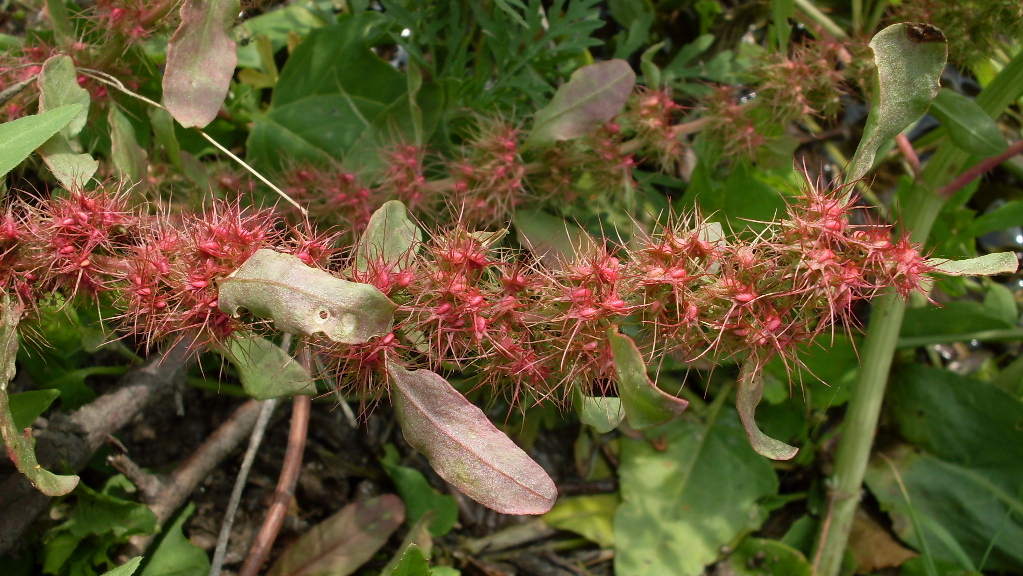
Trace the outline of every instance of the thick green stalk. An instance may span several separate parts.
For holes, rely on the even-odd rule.
[[[906,307],[905,299],[894,292],[877,299],[862,349],[860,370],[854,387],[836,456],[834,472],[829,481],[829,508],[822,524],[814,557],[814,575],[819,576],[837,576],[840,570],[854,516],[860,497],[889,373]],[[902,214],[903,223],[913,242],[922,243],[927,239],[936,218],[946,199],[933,193],[967,167],[968,155],[946,141],[937,151],[921,173],[919,183],[909,195]],[[977,98],[977,102],[991,117],[997,117],[1023,90],[1023,53],[1020,53]]]

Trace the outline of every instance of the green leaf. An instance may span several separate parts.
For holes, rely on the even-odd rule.
[[[414,468],[399,465],[400,457],[392,444],[386,444],[385,455],[381,460],[384,469],[393,481],[406,506],[406,512],[409,523],[414,524],[431,510],[434,516],[429,528],[430,533],[438,538],[447,534],[458,521],[458,504],[452,496],[438,493],[429,483],[423,474]]]
[[[48,58],[44,63],[38,80],[40,92],[39,102],[40,110],[44,112],[54,110],[67,105],[79,105],[83,108],[69,123],[60,130],[61,135],[68,140],[75,138],[86,124],[90,99],[89,93],[78,84],[78,75],[72,59],[65,55],[58,55]]]
[[[611,347],[618,379],[619,394],[630,428],[642,429],[663,424],[678,417],[688,406],[688,401],[669,394],[661,390],[647,376],[646,363],[632,339],[625,335],[619,334],[617,326],[611,326],[606,333]]]
[[[362,343],[390,332],[395,304],[373,286],[339,279],[322,270],[309,267],[296,257],[266,249],[259,249],[233,274],[220,282],[219,303],[221,310],[236,316],[243,310],[259,317],[272,319],[278,330],[301,336],[323,335],[334,342],[348,344]]]
[[[298,394],[305,395],[316,395],[315,381],[301,365],[284,350],[266,338],[254,336],[233,338],[227,342],[222,354],[237,368],[245,393],[259,400],[286,397]]]
[[[324,26],[328,23],[321,17],[313,13],[307,6],[296,4],[290,4],[245,20],[233,29],[239,37],[257,38],[264,37],[269,40],[272,52],[276,52],[288,46],[289,34],[304,38],[312,29]],[[251,41],[238,46],[238,67],[256,69],[264,67],[258,41]]]
[[[981,558],[986,557],[983,570],[1015,572],[1023,571],[1023,550],[1017,544],[1023,541],[1023,469],[1018,464],[1023,461],[1023,402],[997,387],[944,370],[911,365],[899,371],[887,398],[893,419],[901,436],[918,448],[902,445],[888,452],[887,458],[872,461],[866,477],[870,489],[892,516],[895,530],[903,540],[919,546],[920,540],[896,477],[902,481],[925,534],[929,549],[936,559],[955,562],[966,568],[980,567]]]
[[[584,424],[592,427],[599,433],[603,434],[615,429],[626,415],[622,408],[622,402],[620,398],[614,397],[602,397],[580,396],[578,402],[580,421]]]
[[[923,115],[928,109],[939,88],[938,82],[947,58],[947,44],[942,31],[926,23],[901,23],[889,26],[875,35],[870,44],[874,52],[877,69],[874,93],[863,136],[846,172],[845,183],[857,181],[869,172],[879,149]]]
[[[763,395],[763,384],[764,378],[760,361],[753,356],[744,361],[737,382],[737,390],[736,407],[742,422],[747,432],[750,444],[756,452],[768,458],[776,460],[788,460],[792,458],[798,453],[799,449],[764,434],[757,426],[755,419],[755,412]]]
[[[391,576],[431,576],[432,572],[427,561],[419,547],[414,544],[410,544],[402,553],[400,561],[390,573]]]
[[[537,113],[532,130],[524,146],[529,147],[548,145],[556,141],[568,140],[584,136],[619,113],[631,94],[635,81],[635,73],[626,60],[610,60],[576,69],[568,82],[560,87],[549,104]]]
[[[1015,200],[1005,203],[997,208],[977,217],[969,226],[967,230],[969,237],[978,237],[993,232],[1000,231],[1020,226],[1023,221],[1023,201]]]
[[[399,201],[393,200],[385,203],[374,212],[357,246],[355,268],[364,273],[372,262],[380,262],[392,265],[397,271],[406,268],[410,265],[415,248],[422,242],[422,231],[408,216],[407,208]]]
[[[0,427],[10,458],[21,473],[25,475],[35,488],[48,496],[62,496],[68,494],[78,485],[79,477],[74,475],[63,476],[54,474],[44,469],[38,464],[35,452],[35,438],[30,434],[24,434],[15,425],[8,396],[8,386],[15,373],[15,362],[18,350],[17,326],[22,312],[22,305],[3,294],[0,303]]]
[[[128,117],[116,106],[111,106],[108,117],[110,127],[111,149],[111,160],[118,174],[134,183],[141,183],[147,174],[146,153],[138,143],[134,129]]]
[[[614,546],[614,519],[620,498],[615,494],[597,494],[591,495],[560,498],[550,512],[543,515],[543,520],[551,527],[576,533],[597,544],[602,548],[610,548]]]
[[[355,502],[311,529],[287,549],[269,571],[267,576],[308,576],[326,574],[333,576],[346,576],[355,572],[375,554],[404,521],[404,506],[398,496],[386,494],[369,500]]]
[[[939,92],[932,103],[930,111],[948,131],[949,137],[957,147],[970,154],[984,157],[997,155],[1008,147],[1005,138],[995,122],[975,101],[944,87]]]
[[[933,266],[936,273],[952,276],[987,276],[1003,274],[1011,274],[1016,272],[1019,264],[1016,255],[1011,252],[999,252],[968,259],[953,261],[942,259],[929,259],[926,264]]]
[[[382,143],[396,141],[414,142],[416,127],[406,77],[370,49],[373,38],[389,20],[384,14],[368,11],[342,17],[337,25],[312,30],[309,35],[293,52],[282,70],[267,113],[257,117],[248,140],[249,159],[260,167],[283,168],[282,159],[293,161],[329,162],[343,156],[350,169],[371,168],[378,164]],[[430,82],[421,87],[415,98],[422,117],[422,138],[428,139],[438,124],[443,101],[441,89]]]
[[[494,510],[506,514],[541,514],[549,511],[557,497],[557,488],[545,471],[503,433],[494,426],[482,410],[469,402],[438,374],[424,369],[409,371],[389,361],[386,367],[390,378],[392,400],[405,437],[411,446],[426,456],[439,475],[469,497]]]
[[[740,534],[757,528],[766,516],[757,503],[760,499],[777,491],[778,481],[770,463],[751,449],[734,411],[722,407],[726,394],[712,406],[706,423],[682,418],[647,432],[649,437],[659,439],[656,447],[644,439],[621,438],[620,491],[622,500],[615,517],[615,575],[620,576],[644,576],[656,574],[670,574],[676,576],[696,576],[704,573],[704,567],[718,559],[723,546],[731,544]]]
[[[238,0],[184,0],[179,11],[181,23],[168,42],[166,65],[162,83],[164,104],[175,119],[184,127],[204,127],[215,119],[227,95],[237,62],[236,46],[228,31],[240,9]]]
[[[132,576],[141,564],[143,559],[141,555],[128,561],[124,564],[105,573],[103,576]]]
[[[51,172],[65,189],[80,189],[94,176],[100,164],[88,153],[78,153],[73,150],[70,144],[62,134],[57,133],[39,148],[39,152]]]
[[[732,574],[739,576],[810,576],[813,568],[802,553],[778,541],[758,538],[746,538],[732,553],[727,560]]]
[[[210,567],[210,561],[206,552],[194,544],[184,536],[182,529],[186,521],[191,517],[195,510],[195,504],[190,502],[169,527],[165,528],[165,533],[155,550],[153,551],[141,576],[188,576],[204,574],[208,574]]]
[[[31,426],[34,421],[61,395],[58,389],[46,389],[23,392],[9,396],[9,404],[15,428],[21,430]]]
[[[83,108],[80,104],[73,104],[35,115],[21,118],[0,125],[0,142],[5,143],[0,149],[0,176],[4,176],[24,160],[35,150],[41,146],[62,128],[74,120],[81,112]]]
[[[561,218],[542,212],[517,211],[513,217],[513,221],[520,243],[526,247],[546,266],[553,269],[559,269],[563,263],[572,261],[577,253],[589,253],[596,249],[597,243],[591,236],[579,227]]]

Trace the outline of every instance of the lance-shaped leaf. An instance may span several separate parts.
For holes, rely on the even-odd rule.
[[[316,393],[315,381],[299,363],[283,349],[266,338],[258,337],[246,338],[232,338],[222,350],[224,356],[236,367],[245,392],[250,396],[259,400],[292,396],[296,394],[312,395]]]
[[[9,456],[21,473],[25,475],[35,488],[48,496],[54,497],[69,494],[77,485],[80,477],[72,475],[66,476],[56,475],[44,469],[38,463],[34,449],[35,441],[30,432],[24,434],[16,428],[8,399],[8,385],[15,373],[15,363],[18,347],[17,327],[22,311],[22,306],[6,295],[0,301],[0,426]]]
[[[541,146],[561,140],[567,140],[584,136],[600,125],[610,120],[622,109],[631,93],[635,82],[635,73],[625,60],[616,59],[585,66],[575,71],[568,82],[559,88],[549,104],[537,113],[532,131],[526,142],[526,146]]]
[[[1016,255],[1011,252],[990,253],[979,257],[962,260],[931,259],[926,262],[934,268],[934,272],[951,276],[987,276],[1003,274],[1011,274],[1016,272],[1019,264]]]
[[[25,117],[0,125],[0,142],[4,142],[0,149],[0,176],[4,176],[24,160],[35,150],[41,146],[62,128],[74,120],[80,113],[83,107],[79,104],[72,104],[35,115]]]
[[[629,426],[635,429],[642,429],[666,423],[678,417],[688,406],[688,401],[671,395],[659,389],[648,377],[646,371],[646,363],[631,337],[618,333],[617,326],[612,326],[606,331],[611,347],[618,379],[619,394]]]
[[[239,0],[185,0],[180,9],[181,24],[168,42],[166,67],[163,82],[164,103],[176,120],[184,127],[204,127],[215,119],[227,94],[237,61],[236,45],[229,35],[229,29],[239,11]]]
[[[361,238],[356,251],[356,270],[366,271],[372,261],[380,261],[393,265],[397,270],[407,267],[414,249],[422,240],[422,231],[408,216],[407,208],[399,201],[393,200],[387,202],[374,212],[366,229]]]
[[[322,270],[309,267],[296,257],[262,248],[254,254],[233,274],[220,282],[219,303],[220,309],[237,317],[243,309],[259,317],[272,319],[276,327],[282,331],[301,336],[323,335],[332,341],[347,344],[361,343],[390,332],[395,304],[373,286],[339,279]]]
[[[960,149],[976,156],[995,156],[1007,148],[1006,140],[994,119],[983,110],[975,101],[944,87],[938,93],[932,104],[930,111],[947,130],[951,141]]]
[[[557,488],[546,472],[509,438],[492,424],[483,411],[468,401],[438,374],[424,369],[408,371],[392,362],[386,366],[391,380],[392,400],[406,439],[412,447],[426,455],[439,475],[469,497],[496,511],[507,514],[542,514],[551,509],[557,497]]]
[[[285,551],[269,572],[268,576],[308,576],[321,575],[344,576],[354,573],[380,549],[404,520],[404,505],[396,495],[386,494],[378,497],[348,505],[339,512],[311,529]]]
[[[147,170],[146,151],[140,147],[136,138],[135,130],[127,116],[115,106],[111,106],[108,116],[108,122],[110,126],[111,150],[111,159],[115,169],[120,176],[136,183],[142,182],[146,175]]]
[[[872,168],[878,150],[927,111],[939,88],[938,82],[947,58],[947,42],[941,30],[928,24],[918,23],[901,23],[889,26],[874,36],[870,44],[875,56],[876,70],[874,93],[863,136],[850,164],[845,179],[847,183],[860,179]]]
[[[755,419],[755,412],[763,395],[763,376],[760,362],[752,356],[743,362],[737,384],[737,392],[736,407],[741,421],[748,435],[751,445],[755,451],[763,456],[776,460],[788,460],[792,458],[798,453],[799,449],[764,434],[757,426]]]

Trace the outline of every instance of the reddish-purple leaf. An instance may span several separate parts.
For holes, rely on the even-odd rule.
[[[755,411],[763,395],[763,377],[760,364],[756,359],[751,357],[743,363],[737,383],[737,392],[736,407],[751,444],[755,451],[763,456],[776,460],[788,460],[794,457],[798,452],[797,448],[770,437],[760,431],[755,422]]]
[[[400,498],[390,493],[368,500],[351,504],[311,529],[285,551],[269,572],[268,576],[310,576],[317,575],[344,576],[354,573],[380,549],[404,520],[404,506]]]
[[[229,28],[239,11],[239,0],[185,0],[180,10],[181,24],[168,42],[166,67],[163,81],[164,103],[175,119],[184,127],[203,127],[210,123],[216,116],[227,94],[237,61],[236,44],[228,35]]]
[[[410,445],[428,457],[432,465],[439,475],[472,499],[496,511],[507,514],[543,514],[550,510],[557,497],[557,488],[547,473],[507,436],[495,427],[481,410],[467,400],[439,375],[426,369],[411,371],[389,362],[387,368],[392,384],[392,399],[406,439]]]
[[[567,83],[560,87],[549,104],[536,114],[533,129],[526,142],[527,146],[542,146],[561,140],[567,140],[584,136],[619,113],[632,92],[636,75],[627,61],[617,59],[589,65],[575,71]]]

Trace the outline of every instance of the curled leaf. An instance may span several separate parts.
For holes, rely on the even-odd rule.
[[[164,103],[173,116],[183,127],[204,127],[215,119],[228,92],[237,61],[236,45],[228,33],[239,10],[239,0],[185,0],[180,9],[181,24],[168,41],[166,66],[163,82]]]
[[[750,357],[743,363],[737,383],[737,392],[736,407],[751,444],[755,451],[763,456],[776,460],[788,460],[794,457],[798,452],[797,448],[770,437],[760,431],[756,424],[755,413],[763,394],[763,377],[760,364],[756,358]]]
[[[568,82],[560,87],[549,104],[537,113],[532,131],[525,146],[545,145],[561,140],[567,140],[583,136],[602,124],[610,120],[622,109],[631,93],[635,82],[635,73],[626,60],[616,59],[585,66],[575,71]]]
[[[877,69],[874,93],[863,136],[848,168],[846,183],[862,178],[872,168],[878,149],[926,113],[939,88],[939,80],[947,59],[947,42],[941,30],[928,24],[918,23],[899,23],[887,27],[874,36],[869,45],[874,52]]]
[[[282,331],[301,336],[323,335],[334,342],[349,344],[363,343],[375,337],[390,333],[395,304],[373,286],[339,279],[322,270],[308,267],[297,257],[262,248],[252,255],[234,274],[220,282],[219,303],[221,310],[236,316],[243,310],[260,317],[272,319],[276,327]]]
[[[51,497],[62,496],[71,492],[78,485],[79,477],[74,475],[56,475],[44,469],[38,463],[35,452],[35,440],[31,433],[23,433],[15,427],[14,420],[8,400],[8,384],[15,374],[15,363],[18,347],[17,327],[22,311],[22,305],[5,295],[0,300],[0,431],[7,447],[8,454],[18,469],[31,483],[37,490]]]
[[[411,446],[426,456],[439,475],[469,497],[494,510],[506,514],[542,514],[550,510],[557,497],[557,488],[547,473],[507,436],[495,427],[481,410],[466,399],[438,374],[424,369],[409,371],[389,361],[387,369],[392,385],[392,399],[405,437]]]
[[[630,426],[635,429],[642,429],[666,423],[678,417],[688,406],[688,401],[671,395],[659,389],[648,377],[646,371],[646,364],[639,350],[631,338],[618,332],[617,326],[611,326],[606,333],[611,347],[618,379],[619,394],[626,417]]]

